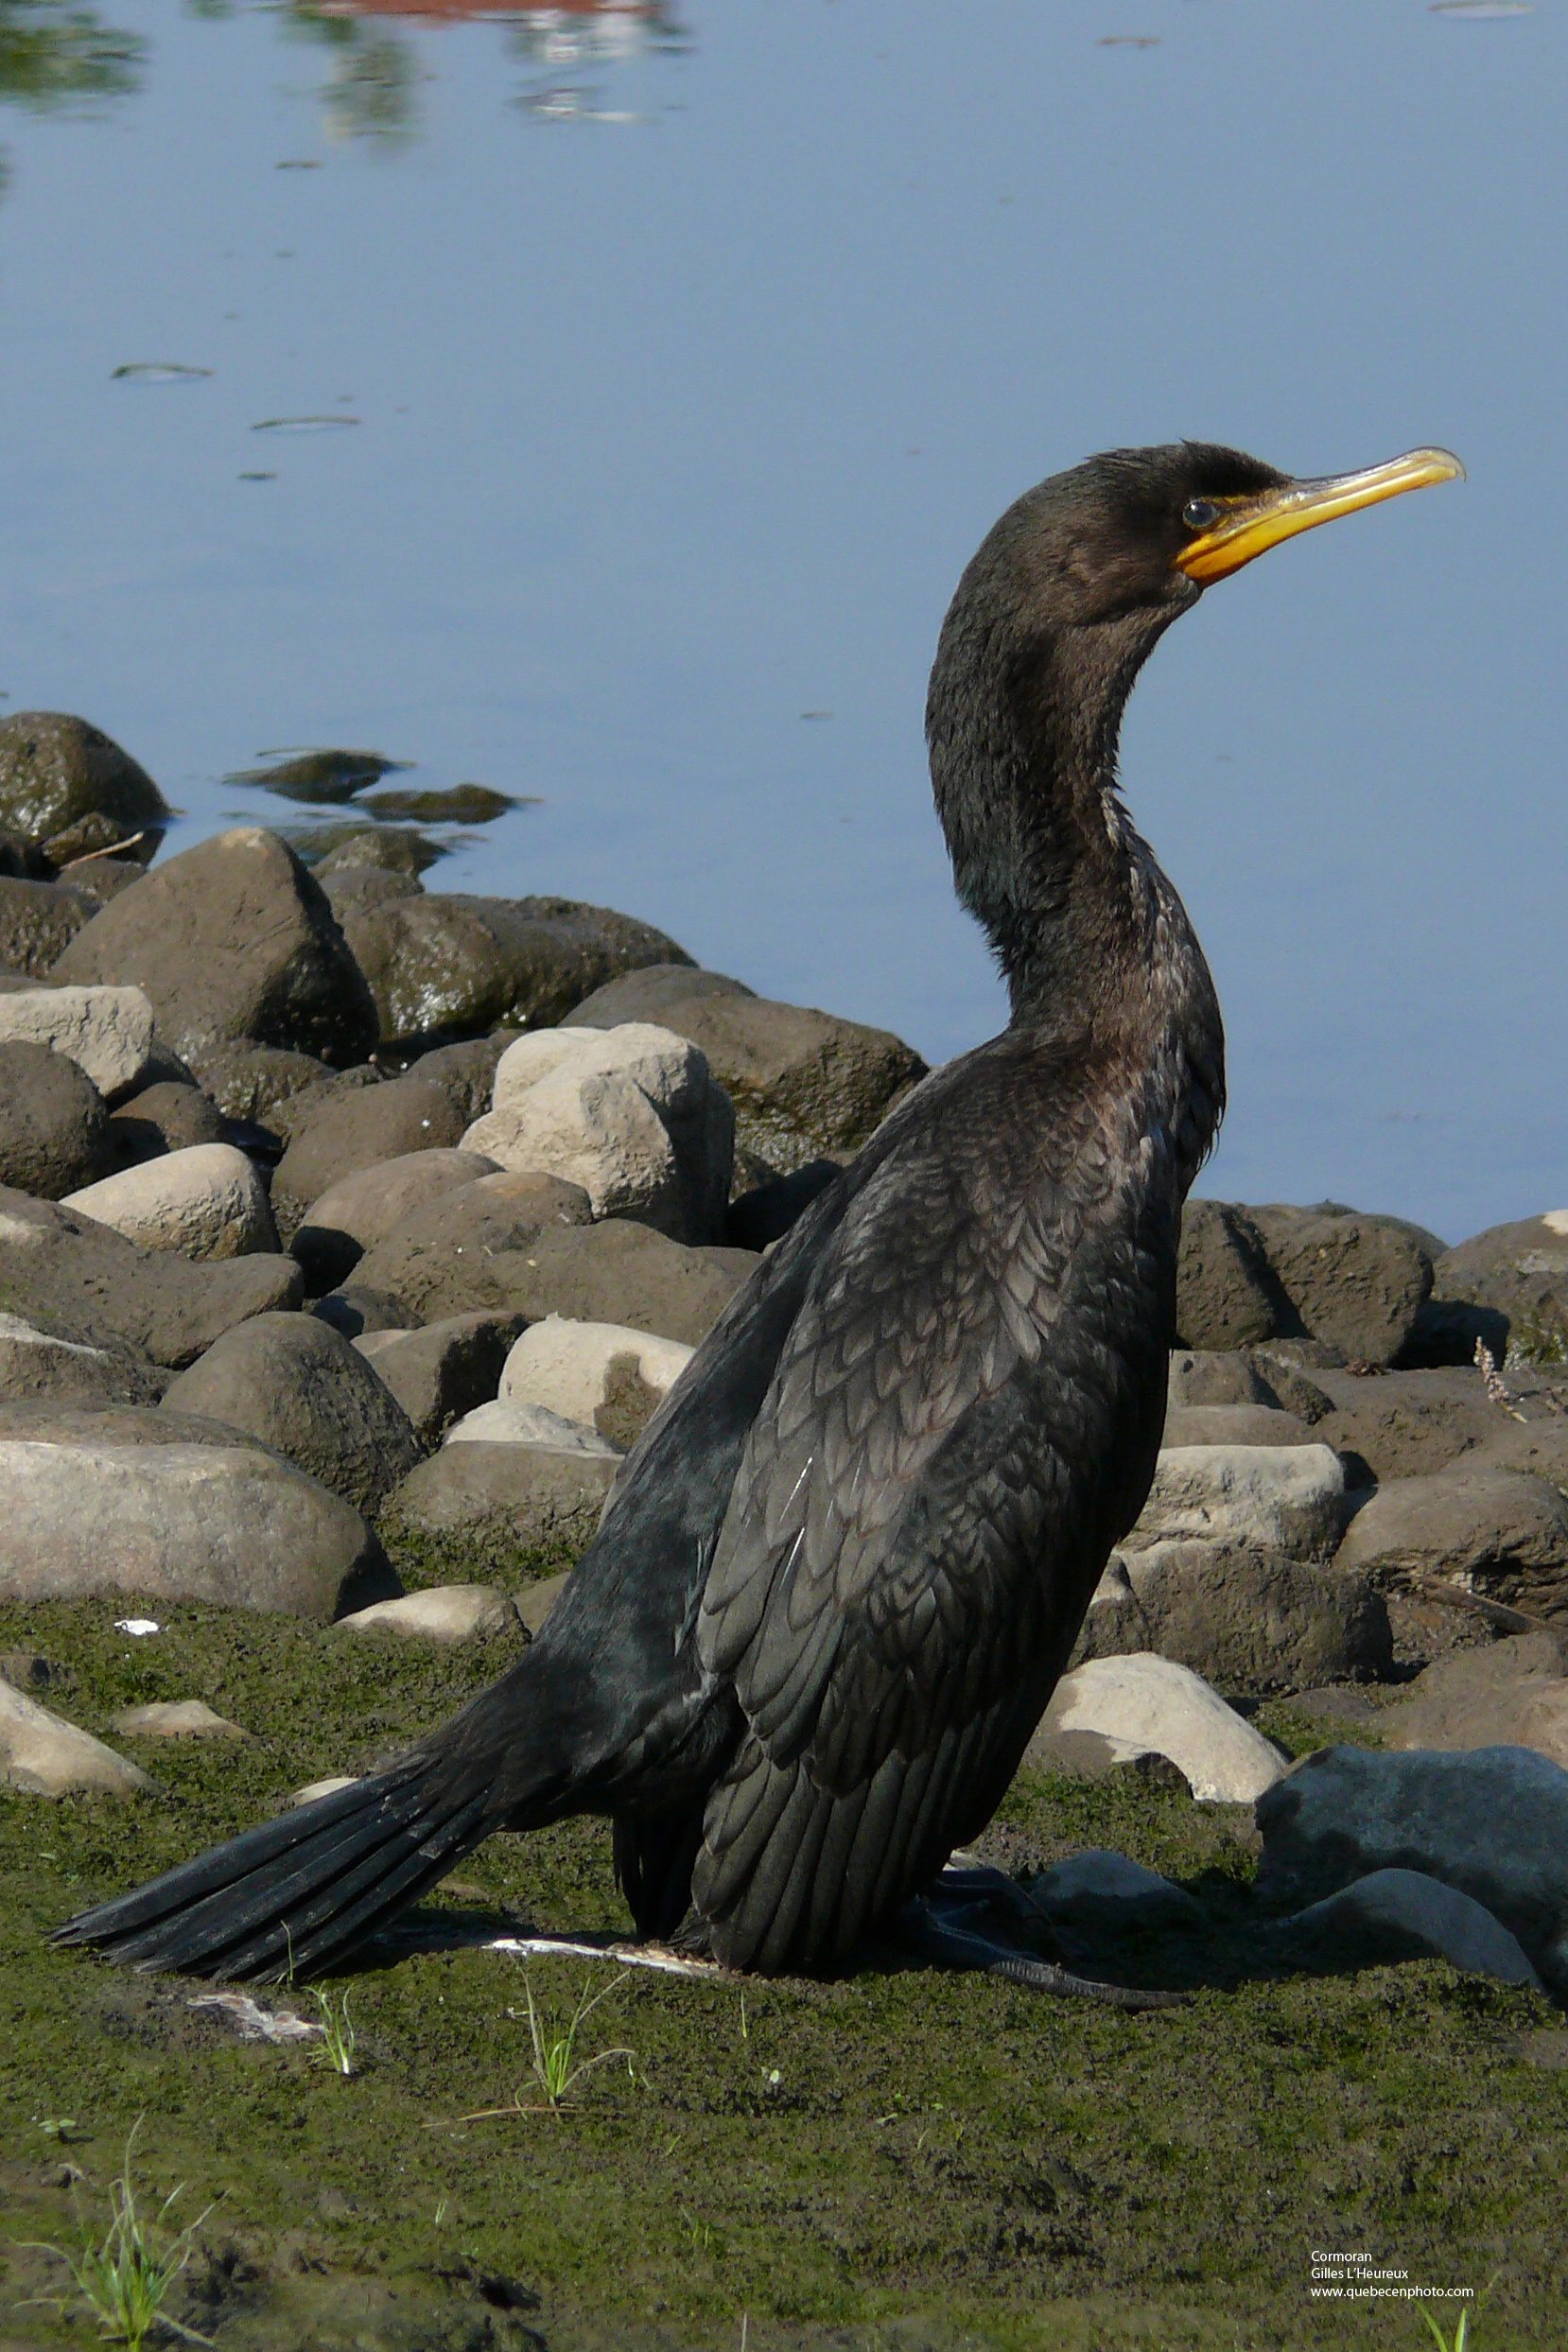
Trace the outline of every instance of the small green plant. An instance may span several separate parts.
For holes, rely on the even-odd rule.
[[[308,1988],[320,2012],[322,2040],[319,2055],[333,2070],[346,2078],[355,2072],[356,2031],[349,2013],[348,1995],[346,1992],[336,1999],[325,1988],[316,1986]]]
[[[624,1984],[630,1972],[624,1971],[592,1996],[585,1985],[571,2015],[564,2020],[537,2005],[529,1977],[524,1972],[525,2013],[530,2034],[531,2068],[548,2111],[559,2114],[579,2082],[599,2066],[616,2060],[625,2061],[629,2076],[636,2080],[636,2053],[624,2047],[608,2047],[584,2059],[577,2056],[578,2036],[588,2016]],[[519,2090],[509,2105],[466,2115],[458,2119],[466,2122],[539,2110],[540,2101],[524,2099]]]
[[[128,2136],[122,2174],[110,2185],[110,2222],[102,2239],[86,2240],[76,2256],[49,2243],[38,2247],[64,2261],[109,2339],[140,2352],[154,2323],[160,2322],[189,2341],[204,2343],[209,2341],[167,2318],[162,2307],[190,2259],[195,2235],[213,2208],[211,2204],[177,2232],[169,2226],[169,2213],[184,2186],[177,2184],[148,2219],[139,2206],[131,2177],[131,2153],[140,2118]]]
[[[1470,2343],[1470,2312],[1468,2308],[1460,2316],[1457,2326],[1452,2337],[1446,2334],[1429,2311],[1423,2309],[1421,2315],[1438,2352],[1466,2352]]]

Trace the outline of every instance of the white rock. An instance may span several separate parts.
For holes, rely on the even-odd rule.
[[[0,1772],[8,1786],[26,1793],[54,1797],[81,1790],[124,1795],[150,1786],[146,1774],[115,1751],[0,1681]]]
[[[50,1046],[76,1062],[110,1101],[135,1089],[148,1068],[153,1037],[153,1013],[146,994],[134,985],[87,985],[26,989],[0,997],[0,1042],[27,1041]]]
[[[1540,1977],[1516,1939],[1489,1909],[1470,1896],[1421,1872],[1387,1867],[1374,1872],[1281,1924],[1286,1927],[1342,1935],[1399,1929],[1420,1940],[1433,1955],[1446,1959],[1459,1969],[1490,1976],[1507,1983],[1542,1989]]]
[[[153,1702],[122,1709],[112,1719],[112,1728],[120,1735],[165,1738],[184,1737],[214,1737],[246,1741],[251,1736],[237,1725],[215,1713],[203,1700],[190,1699],[174,1702]]]
[[[280,1246],[266,1192],[251,1160],[232,1144],[211,1143],[188,1147],[135,1166],[73,1193],[62,1203],[147,1248],[178,1251],[198,1261],[226,1259],[257,1252],[276,1252]]]
[[[457,1642],[517,1629],[518,1612],[509,1597],[485,1585],[466,1584],[424,1589],[365,1609],[339,1620],[340,1629],[361,1633],[387,1631],[403,1636],[444,1642]]]
[[[485,1155],[512,1172],[539,1170],[580,1184],[587,1191],[596,1216],[630,1214],[684,1243],[710,1240],[722,1228],[733,1158],[733,1109],[699,1049],[675,1034],[646,1023],[630,1023],[607,1031],[577,1028],[530,1033],[508,1048],[497,1069],[491,1113],[467,1129],[462,1149]]]
[[[549,1316],[527,1330],[510,1350],[501,1376],[500,1396],[503,1401],[539,1404],[573,1422],[599,1429],[599,1413],[612,1402],[615,1382],[628,1378],[639,1382],[661,1403],[695,1350],[687,1345],[625,1327]]]
[[[1344,1528],[1346,1485],[1343,1468],[1334,1451],[1320,1442],[1284,1446],[1235,1445],[1177,1446],[1159,1453],[1153,1487],[1143,1511],[1121,1549],[1132,1553],[1169,1538],[1198,1540],[1240,1549],[1269,1549],[1301,1559],[1332,1556]]]
[[[1077,1853],[1026,1882],[1030,1899],[1052,1916],[1121,1906],[1135,1907],[1141,1915],[1201,1917],[1201,1908],[1191,1894],[1159,1873],[1111,1850],[1090,1849]]]
[[[1168,1758],[1183,1773],[1197,1799],[1236,1803],[1249,1803],[1284,1774],[1288,1765],[1272,1744],[1233,1711],[1201,1677],[1185,1667],[1150,1653],[1133,1653],[1087,1663],[1062,1677],[1040,1722],[1044,1733],[1091,1732],[1112,1741],[1125,1743],[1132,1753],[1154,1751]]]
[[[505,1396],[475,1408],[456,1421],[447,1432],[443,1443],[466,1442],[510,1443],[546,1447],[553,1451],[618,1456],[620,1450],[592,1427],[568,1419],[542,1405]]]

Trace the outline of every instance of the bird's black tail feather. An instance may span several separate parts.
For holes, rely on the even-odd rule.
[[[235,1979],[313,1975],[337,1961],[426,1892],[497,1824],[490,1807],[489,1776],[417,1751],[392,1768],[267,1821],[122,1895],[75,1916],[56,1933],[56,1943],[92,1945],[124,1964]]]

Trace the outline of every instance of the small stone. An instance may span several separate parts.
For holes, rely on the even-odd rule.
[[[1240,1350],[1188,1349],[1173,1350],[1170,1360],[1168,1399],[1170,1410],[1239,1406],[1279,1407],[1280,1400],[1251,1356]]]
[[[248,1741],[251,1735],[235,1724],[214,1712],[203,1700],[189,1699],[181,1701],[148,1703],[121,1709],[112,1719],[112,1728],[120,1735],[157,1738],[196,1737]]]
[[[1310,1443],[1286,1446],[1243,1445],[1186,1445],[1161,1450],[1148,1502],[1122,1546],[1126,1555],[1169,1539],[1194,1539],[1233,1549],[1272,1551],[1296,1559],[1325,1558],[1334,1551],[1345,1517],[1345,1479],[1341,1465],[1327,1445]]]
[[[218,1142],[192,1146],[103,1178],[68,1195],[63,1205],[108,1227],[144,1248],[175,1251],[200,1262],[278,1252],[278,1238],[266,1192],[250,1158],[231,1144]]]
[[[497,1398],[463,1416],[446,1434],[445,1443],[481,1442],[535,1445],[559,1452],[578,1452],[618,1458],[622,1450],[591,1426],[566,1418],[541,1405],[510,1398]]]
[[[519,1614],[508,1596],[481,1584],[466,1584],[427,1588],[361,1610],[338,1621],[343,1629],[363,1633],[388,1632],[405,1637],[449,1643],[492,1637],[519,1629]]]
[[[519,1619],[532,1637],[537,1635],[559,1599],[571,1572],[566,1570],[546,1578],[536,1579],[523,1587],[514,1599]]]
[[[136,986],[60,986],[17,989],[0,994],[0,1041],[49,1046],[78,1065],[108,1102],[116,1101],[145,1082],[153,1052],[153,1014],[146,994]]]
[[[1178,1766],[1197,1799],[1246,1804],[1280,1779],[1287,1765],[1277,1749],[1236,1713],[1196,1674],[1170,1661],[1145,1654],[1091,1661],[1063,1676],[1025,1752],[1024,1763],[1036,1770],[1050,1769],[1054,1737],[1086,1731],[1124,1744],[1132,1754],[1150,1748]]]
[[[322,1778],[308,1784],[293,1792],[287,1801],[287,1809],[307,1804],[357,1785],[358,1775],[336,1775]]]
[[[144,1772],[101,1742],[56,1716],[6,1682],[0,1681],[0,1768],[7,1786],[25,1793],[51,1797],[85,1792],[126,1796],[152,1786]]]
[[[148,1159],[197,1145],[227,1141],[229,1126],[215,1102],[200,1088],[180,1081],[161,1081],[139,1089],[112,1112],[109,1126],[110,1148],[118,1168],[140,1165]]]
[[[573,1322],[553,1315],[527,1330],[510,1351],[500,1381],[501,1401],[541,1405],[573,1422],[588,1425],[619,1448],[630,1446],[671,1388],[695,1350],[680,1342],[653,1337],[625,1326]]]
[[[359,1283],[350,1283],[322,1296],[310,1309],[310,1314],[353,1342],[368,1335],[409,1333],[419,1328],[419,1317],[398,1298],[386,1292]]]

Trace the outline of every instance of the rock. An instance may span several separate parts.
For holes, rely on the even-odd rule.
[[[96,908],[145,878],[146,868],[131,856],[120,857],[97,853],[89,858],[70,862],[61,878],[73,892]]]
[[[323,879],[354,871],[377,870],[416,880],[446,853],[444,846],[412,830],[369,824],[334,829],[332,838],[310,851],[318,877]]]
[[[340,925],[349,915],[421,895],[424,887],[416,877],[363,864],[328,868],[324,861],[316,864],[314,872]]]
[[[1344,1456],[1354,1484],[1385,1481],[1440,1470],[1508,1432],[1508,1419],[1488,1399],[1482,1379],[1473,1369],[1451,1368],[1391,1371],[1370,1378],[1325,1368],[1315,1376],[1329,1401],[1330,1410],[1315,1423],[1314,1435]]]
[[[838,1159],[814,1159],[787,1176],[770,1175],[740,1191],[733,1191],[724,1225],[723,1238],[728,1246],[760,1253],[789,1231],[813,1201],[843,1175],[843,1163]],[[755,1155],[747,1155],[754,1166],[758,1164]]]
[[[391,1294],[351,1283],[324,1295],[309,1309],[312,1315],[353,1342],[368,1335],[407,1333],[419,1328],[419,1317]]]
[[[23,1193],[0,1187],[0,1237],[7,1310],[61,1337],[102,1348],[120,1342],[154,1364],[176,1368],[191,1362],[223,1332],[258,1313],[298,1306],[304,1293],[299,1269],[291,1259],[261,1255],[197,1265],[177,1253],[144,1251],[106,1226],[66,1208],[36,1201]]]
[[[53,1200],[101,1176],[109,1163],[108,1113],[101,1094],[76,1063],[44,1045],[18,1041],[0,1044],[0,1184]],[[0,997],[0,1013],[8,1001]]]
[[[1171,1351],[1168,1400],[1170,1411],[1237,1406],[1279,1408],[1281,1400],[1250,1356],[1238,1350],[1222,1350],[1181,1349]]]
[[[26,1793],[52,1797],[82,1792],[128,1795],[152,1786],[144,1772],[104,1744],[0,1681],[0,1774],[8,1786]]]
[[[1177,1277],[1176,1325],[1180,1345],[1188,1350],[1230,1352],[1271,1336],[1281,1326],[1284,1304],[1246,1212],[1228,1203],[1189,1198],[1183,1213]]]
[[[49,1398],[61,1402],[101,1401],[134,1404],[156,1403],[161,1385],[147,1361],[122,1343],[104,1349],[57,1336],[15,1315],[0,1312],[0,1399]]]
[[[347,1177],[413,1153],[458,1146],[463,1133],[459,1113],[445,1090],[411,1075],[388,1084],[373,1085],[331,1098],[298,1122],[273,1177],[272,1194],[281,1228],[291,1234],[317,1200]]]
[[[153,1022],[150,1003],[139,988],[128,986],[24,988],[0,995],[0,1041],[48,1046],[77,1064],[107,1101],[115,1102],[145,1082],[153,1050]]]
[[[53,880],[54,870],[52,864],[40,848],[12,830],[0,829],[0,878],[43,880]]]
[[[389,1632],[402,1637],[451,1643],[496,1636],[519,1630],[520,1619],[509,1597],[481,1583],[426,1588],[361,1610],[338,1621],[342,1629],[363,1633]]]
[[[334,1182],[305,1210],[289,1245],[312,1289],[321,1293],[343,1281],[368,1249],[420,1206],[498,1170],[497,1161],[473,1151],[431,1146],[405,1153],[358,1169]],[[375,1101],[397,1089],[382,1088],[358,1100]]]
[[[322,1621],[399,1590],[379,1544],[355,1510],[277,1455],[215,1424],[179,1414],[115,1406],[10,1403],[0,1405],[0,1598],[28,1602],[127,1595],[282,1612]]]
[[[140,1089],[110,1114],[109,1148],[117,1168],[138,1166],[151,1159],[197,1145],[222,1142],[228,1139],[229,1125],[214,1102],[198,1087],[178,1081],[162,1081]]]
[[[498,1397],[471,1410],[447,1431],[445,1443],[507,1443],[542,1446],[549,1450],[584,1453],[619,1458],[623,1449],[591,1426],[536,1403]]]
[[[1394,1659],[1387,1607],[1369,1578],[1263,1550],[1230,1551],[1206,1542],[1162,1542],[1121,1560],[1127,1591],[1089,1609],[1080,1640],[1082,1657],[1094,1659],[1148,1650],[1190,1667],[1224,1689],[1252,1693],[1292,1690],[1333,1678],[1368,1678],[1388,1673]]]
[[[1500,1364],[1512,1350],[1536,1356],[1568,1349],[1568,1210],[1558,1210],[1487,1229],[1439,1257],[1434,1271],[1433,1311],[1445,1315],[1458,1360],[1470,1361],[1477,1336],[1487,1342]]]
[[[374,1516],[389,1493],[422,1460],[425,1450],[407,1415],[364,1356],[343,1336],[315,1316],[283,1314],[257,1316],[220,1337],[166,1392],[164,1410],[206,1417],[267,1444],[366,1515]]]
[[[462,1040],[420,1053],[406,1074],[416,1076],[423,1083],[441,1087],[467,1126],[492,1108],[496,1074],[501,1059],[519,1033],[512,1028],[499,1028],[484,1037]]]
[[[205,1702],[197,1699],[172,1702],[156,1702],[122,1708],[112,1719],[112,1727],[119,1735],[156,1738],[195,1737],[248,1741],[251,1735],[237,1725],[214,1712]]]
[[[1145,1509],[1121,1547],[1129,1556],[1165,1539],[1194,1539],[1238,1550],[1275,1551],[1295,1559],[1326,1558],[1335,1550],[1345,1515],[1345,1479],[1341,1464],[1326,1445],[1298,1443],[1286,1446],[1243,1445],[1184,1445],[1161,1450]]]
[[[1526,1749],[1504,1745],[1462,1752],[1380,1752],[1346,1744],[1310,1755],[1258,1802],[1255,1819],[1263,1842],[1256,1891],[1271,1905],[1312,1905],[1376,1871],[1420,1871],[1472,1898],[1510,1930],[1556,1998],[1568,1997],[1568,1771]]]
[[[70,888],[52,882],[0,878],[0,969],[42,979],[52,972],[67,947],[88,921],[92,912],[90,902]]]
[[[536,1550],[580,1549],[592,1536],[619,1465],[617,1458],[515,1444],[465,1443],[444,1446],[416,1470],[389,1499],[382,1522],[390,1530],[460,1539],[467,1549],[500,1547],[517,1559]]]
[[[160,1034],[203,1076],[202,1051],[241,1043],[273,1047],[343,1064],[365,1058],[376,1040],[376,1020],[368,990],[322,892],[297,857],[275,834],[247,827],[198,844],[159,867],[139,887],[111,901],[80,931],[56,970],[67,982],[136,984],[150,999]]]
[[[523,1037],[507,1049],[496,1071],[493,1109],[466,1131],[462,1145],[514,1172],[540,1170],[584,1186],[597,1217],[628,1215],[685,1243],[718,1239],[723,1231],[733,1154],[734,1118],[726,1096],[711,1079],[702,1053],[673,1033],[641,1023],[607,1031],[557,1029]]]
[[[1379,1724],[1385,1746],[1390,1749],[1460,1751],[1500,1745],[1527,1746],[1568,1767],[1568,1635],[1550,1630],[1502,1639],[1483,1648],[1459,1651],[1428,1665],[1404,1696],[1380,1712]]]
[[[647,1022],[661,1026],[664,1007],[712,996],[755,999],[755,992],[737,979],[683,962],[654,963],[625,972],[599,987],[561,1019],[562,1027],[584,1026],[603,1030],[628,1023]]]
[[[278,1252],[278,1238],[267,1194],[253,1162],[231,1143],[214,1142],[188,1147],[103,1178],[69,1194],[61,1205],[113,1229],[144,1248],[178,1252],[199,1262]]]
[[[894,1102],[928,1072],[923,1059],[893,1034],[816,1011],[740,994],[714,992],[664,1001],[654,1019],[700,1048],[715,1079],[734,1104],[737,1138],[785,1174],[827,1153],[855,1150],[867,1140]],[[604,1018],[601,1005],[580,1007],[573,1027]]]
[[[632,1445],[695,1352],[691,1347],[618,1325],[577,1322],[552,1315],[528,1329],[511,1349],[501,1377],[500,1401],[541,1405],[577,1423],[588,1425],[619,1448]]]
[[[504,898],[427,894],[396,902],[345,912],[345,934],[375,995],[383,1042],[483,1032],[504,1023],[525,1028],[549,1027],[614,974],[647,963],[682,960],[683,950],[654,928],[611,911],[553,897]]]
[[[1437,1957],[1466,1972],[1488,1975],[1506,1983],[1542,1989],[1541,1980],[1516,1938],[1482,1904],[1423,1873],[1403,1868],[1378,1870],[1280,1924],[1275,1933],[1318,1962],[1331,1951],[1345,1949],[1360,1965],[1405,1958]]]
[[[315,1055],[284,1048],[240,1040],[213,1045],[197,1044],[190,1049],[204,1089],[228,1118],[282,1131],[287,1107],[335,1076],[328,1064]]]
[[[1257,1344],[1246,1357],[1272,1393],[1273,1402],[1292,1413],[1313,1429],[1333,1410],[1331,1399],[1317,1381],[1303,1368],[1303,1356],[1308,1349],[1326,1359],[1328,1351],[1317,1350],[1312,1343],[1291,1340],[1280,1340]]]
[[[1433,1284],[1430,1252],[1402,1221],[1343,1210],[1333,1204],[1313,1210],[1277,1205],[1249,1208],[1245,1213],[1261,1241],[1270,1271],[1294,1311],[1295,1322],[1279,1328],[1300,1330],[1342,1351],[1350,1361],[1391,1363],[1407,1341]]]
[[[1189,1668],[1149,1654],[1089,1661],[1062,1677],[1025,1753],[1024,1764],[1037,1770],[1051,1768],[1054,1741],[1065,1734],[1089,1732],[1124,1744],[1131,1754],[1149,1748],[1170,1759],[1183,1772],[1196,1798],[1233,1803],[1248,1803],[1279,1779],[1286,1768],[1279,1751]]]
[[[1201,1923],[1203,1908],[1188,1891],[1153,1871],[1113,1851],[1087,1848],[1023,1882],[1030,1900],[1051,1919],[1088,1926],[1166,1925]]]
[[[523,1587],[515,1597],[514,1604],[519,1618],[531,1637],[537,1635],[559,1599],[571,1572],[566,1570],[546,1578],[535,1579]]]
[[[1161,1440],[1163,1448],[1182,1449],[1190,1447],[1292,1446],[1314,1443],[1315,1434],[1296,1415],[1263,1404],[1176,1406],[1168,1411]]]
[[[1568,1606],[1568,1500],[1545,1480],[1524,1472],[1462,1463],[1432,1474],[1391,1480],[1374,1492],[1352,1520],[1337,1557],[1337,1565],[1368,1571],[1386,1585],[1415,1575],[1441,1577],[1538,1616]]]
[[[145,865],[154,856],[171,811],[152,779],[122,748],[91,723],[63,712],[24,711],[0,719],[0,824],[39,846],[55,866],[96,850],[125,844],[127,854]]]
[[[415,1316],[433,1321],[473,1312],[522,1312],[512,1294],[536,1278],[541,1237],[558,1228],[587,1228],[592,1214],[586,1194],[578,1187],[546,1176],[502,1172],[438,1197],[411,1211],[364,1255],[356,1268],[356,1284],[401,1298]]]
[[[314,1064],[311,1079],[278,1102],[268,1119],[270,1131],[286,1144],[328,1105],[386,1082],[388,1071],[377,1062],[363,1062],[340,1071],[330,1071],[324,1063]]]
[[[386,1331],[366,1333],[353,1342],[406,1412],[424,1446],[433,1446],[460,1418],[486,1405],[497,1394],[506,1353],[525,1325],[520,1315],[482,1312],[444,1319],[411,1332]]]

